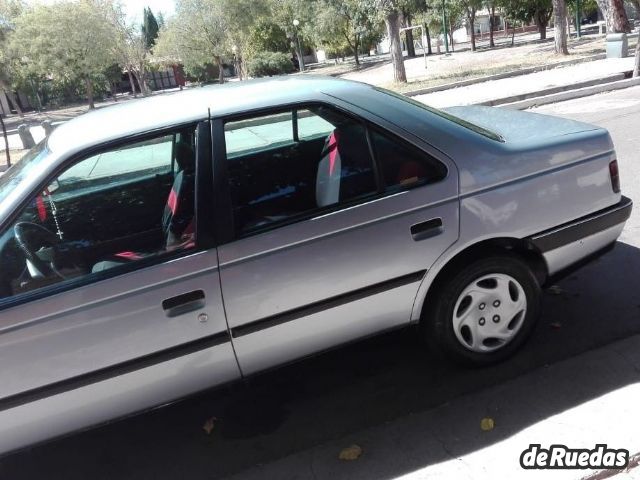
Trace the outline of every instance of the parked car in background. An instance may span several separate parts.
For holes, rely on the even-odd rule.
[[[101,109],[63,124],[0,178],[0,451],[4,452],[183,397],[365,336],[400,327],[419,325],[426,342],[456,361],[481,366],[506,359],[524,343],[539,316],[541,288],[553,277],[613,246],[631,212],[632,202],[621,195],[615,152],[608,131],[590,125],[534,114],[483,107],[462,107],[439,111],[372,86],[331,79],[307,77],[253,81],[184,91]]]

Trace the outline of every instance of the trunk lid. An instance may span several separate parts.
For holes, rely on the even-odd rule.
[[[486,106],[457,106],[443,109],[445,111],[461,119],[484,128],[499,135],[508,143],[536,141],[549,138],[569,135],[598,129],[600,128],[592,125],[567,119],[534,113]]]

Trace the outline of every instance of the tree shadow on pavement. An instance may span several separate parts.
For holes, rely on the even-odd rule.
[[[429,424],[415,426],[411,415],[432,410],[435,415],[456,398],[463,404],[481,398],[489,410],[500,407],[500,400],[485,397],[486,387],[499,386],[505,399],[515,392],[518,377],[535,370],[540,394],[534,406],[524,403],[516,418],[503,419],[490,437],[479,435],[479,430],[446,432],[457,437],[455,456],[472,452],[504,439],[548,417],[640,380],[640,351],[635,356],[636,368],[617,376],[584,372],[578,359],[572,379],[559,382],[545,380],[556,362],[640,333],[640,295],[636,272],[640,272],[640,250],[619,241],[614,250],[566,279],[544,295],[542,317],[532,338],[514,358],[496,366],[483,369],[465,369],[439,361],[422,347],[413,328],[382,335],[256,377],[249,382],[201,394],[175,405],[16,453],[0,461],[0,478],[23,479],[29,478],[100,479],[127,479],[220,478],[331,441],[373,430],[388,422],[394,422],[394,433],[388,441],[411,443],[414,454],[392,459],[385,458],[384,451],[378,453],[379,468],[369,471],[369,478],[389,478],[450,459],[450,452],[432,445],[435,433]],[[213,430],[208,435],[202,428],[206,420],[215,417]],[[317,478],[340,477],[341,473],[328,470]],[[461,409],[459,416],[469,415],[468,409]],[[569,381],[577,383],[567,392]]]

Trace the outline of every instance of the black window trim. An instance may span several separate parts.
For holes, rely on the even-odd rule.
[[[170,252],[124,264],[118,268],[92,273],[5,298],[0,298],[0,311],[52,296],[149,267],[171,262],[177,259],[203,252],[216,246],[213,233],[213,224],[205,216],[211,202],[211,189],[210,185],[211,175],[207,175],[211,169],[210,136],[206,135],[201,139],[197,137],[197,149],[196,200],[195,210],[196,222],[196,243],[194,249]],[[210,123],[206,117],[200,120],[181,123],[130,135],[94,145],[70,156],[62,162],[34,189],[25,198],[0,227],[0,234],[12,225],[38,192],[42,191],[48,184],[70,166],[106,150],[183,130],[192,127],[198,136],[211,130],[207,128]],[[199,155],[209,151],[208,161]],[[205,201],[204,207],[200,207],[200,201]]]
[[[310,220],[374,201],[418,188],[426,187],[440,183],[447,179],[451,171],[447,164],[422,148],[392,131],[337,104],[315,100],[305,102],[296,102],[255,109],[229,115],[217,117],[212,121],[212,134],[214,167],[218,181],[214,183],[214,191],[218,207],[215,221],[217,244],[221,245],[262,234],[297,223]],[[308,109],[314,106],[328,108],[353,119],[365,128],[369,153],[372,159],[376,185],[376,192],[325,207],[318,208],[254,229],[240,235],[236,235],[228,179],[225,128],[226,123],[291,111],[293,119],[297,110]],[[442,165],[446,174],[437,182],[403,185],[387,189],[382,176],[381,163],[375,151],[371,136],[371,130],[380,131],[409,150],[425,155]]]

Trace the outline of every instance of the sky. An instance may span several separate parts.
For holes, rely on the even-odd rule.
[[[173,0],[120,0],[125,9],[130,20],[142,21],[142,13],[144,8],[147,7],[151,8],[152,12],[155,14],[162,12],[165,18],[169,17],[174,11],[175,5]]]

